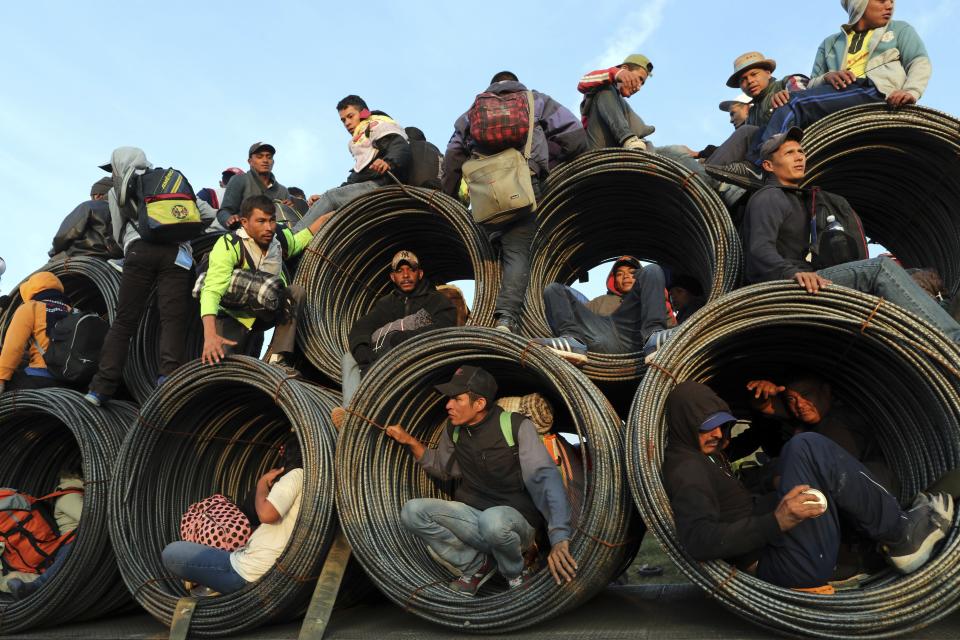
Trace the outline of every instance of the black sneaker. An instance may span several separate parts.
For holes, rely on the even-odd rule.
[[[449,583],[449,588],[455,592],[464,594],[472,597],[475,596],[480,587],[488,581],[496,572],[496,565],[489,557],[485,557],[484,561],[478,570],[471,575],[463,575],[458,579]]]
[[[719,181],[738,186],[751,191],[759,189],[762,185],[762,173],[756,165],[747,161],[742,161],[721,165],[715,165],[705,164],[704,168],[707,174]]]
[[[934,493],[930,494],[921,492],[916,498],[911,509],[906,512],[905,516],[907,520],[901,540],[895,543],[883,545],[883,550],[889,563],[901,573],[908,574],[920,568],[932,555],[937,544],[945,538],[953,523],[954,509],[953,497],[945,493]]]

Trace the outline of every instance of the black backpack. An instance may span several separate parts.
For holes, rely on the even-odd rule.
[[[437,147],[426,140],[423,133],[415,127],[408,127],[404,130],[408,135],[411,159],[406,182],[412,186],[434,189],[440,189],[441,184],[440,177],[442,162],[442,155]]]
[[[43,357],[48,371],[56,379],[67,383],[80,385],[89,383],[98,369],[101,349],[109,327],[108,323],[94,313],[85,313],[75,310],[55,324],[49,333],[49,345],[45,351],[34,339],[34,344]]]
[[[818,270],[850,262],[866,259],[869,254],[861,220],[845,198],[813,187],[809,192],[808,198],[811,221],[816,221],[811,225],[810,246],[813,268]],[[839,228],[830,229],[835,223],[839,223]]]
[[[206,226],[200,215],[194,191],[185,176],[179,171],[175,169],[154,168],[135,178],[136,217],[133,221],[140,236],[147,242],[174,244],[191,240],[201,234]]]

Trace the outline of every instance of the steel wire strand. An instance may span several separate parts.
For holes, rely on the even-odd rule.
[[[372,366],[361,383],[342,428],[337,453],[337,503],[344,531],[369,577],[390,600],[425,619],[454,629],[503,634],[533,625],[581,605],[609,583],[636,551],[639,535],[633,526],[637,523],[623,482],[622,425],[609,403],[588,378],[544,348],[516,336],[482,328],[442,329],[407,341]],[[423,442],[437,443],[445,423],[444,401],[432,386],[447,381],[459,365],[467,363],[483,366],[497,379],[501,396],[539,391],[553,401],[556,423],[580,437],[589,462],[585,494],[569,548],[580,566],[574,582],[557,587],[547,569],[542,569],[525,589],[507,592],[505,583],[494,581],[483,587],[475,599],[458,596],[445,585],[454,578],[430,559],[422,542],[404,529],[399,518],[404,502],[417,497],[450,498],[453,486],[428,478],[406,449],[381,432],[386,425],[401,424]]]
[[[359,197],[341,209],[322,227],[305,252],[295,280],[307,290],[306,306],[298,328],[297,343],[311,363],[328,379],[339,383],[341,375],[340,358],[346,349],[348,333],[354,321],[369,310],[375,301],[393,287],[388,278],[390,260],[398,250],[412,250],[419,257],[426,277],[435,284],[466,279],[474,279],[475,289],[469,324],[492,325],[494,305],[499,286],[500,274],[499,263],[485,234],[458,202],[438,192],[419,188],[388,186]]]
[[[879,104],[846,109],[822,119],[806,129],[803,143],[808,156],[807,183],[844,196],[861,217],[868,237],[890,250],[908,267],[934,267],[941,275],[948,293],[955,295],[960,289],[960,268],[956,256],[960,254],[960,119],[926,107],[913,106],[895,110]]]
[[[543,296],[546,286],[554,282],[569,284],[593,266],[625,254],[656,262],[698,278],[710,300],[720,296],[739,284],[742,260],[740,240],[722,201],[706,183],[676,162],[654,154],[611,149],[589,152],[553,171],[538,210],[538,229],[531,247],[531,274],[522,315],[522,331],[529,336],[550,336]],[[603,354],[591,352],[583,371],[596,382],[632,382],[644,374],[641,353]]]
[[[4,444],[0,460],[0,486],[12,487],[38,497],[52,493],[59,481],[59,473],[63,464],[81,459],[84,487],[82,516],[65,564],[44,586],[23,600],[0,603],[0,634],[5,635],[29,629],[101,617],[129,605],[130,598],[120,579],[108,532],[108,491],[115,459],[127,426],[137,413],[132,404],[115,402],[105,409],[95,409],[76,391],[59,388],[16,391],[0,394],[0,430],[3,434]]]
[[[203,366],[198,360],[183,366],[147,399],[122,446],[111,487],[111,529],[124,582],[137,601],[154,617],[169,626],[178,599],[187,595],[182,583],[163,568],[160,555],[166,544],[179,539],[179,520],[189,504],[218,492],[242,502],[265,471],[278,465],[276,448],[291,428],[297,433],[303,453],[304,482],[299,515],[285,551],[261,579],[232,594],[200,599],[191,621],[191,636],[229,636],[271,621],[289,619],[304,612],[336,528],[333,482],[333,452],[336,434],[329,421],[330,410],[339,404],[339,395],[298,378],[295,372],[243,356],[230,356],[216,366]]]
[[[742,394],[746,380],[801,370],[816,372],[831,384],[834,395],[873,426],[879,446],[899,482],[900,504],[909,504],[914,495],[960,462],[960,348],[921,319],[886,301],[842,287],[829,287],[815,296],[799,290],[794,283],[770,283],[740,289],[703,308],[659,351],[636,393],[627,426],[627,474],[634,500],[648,526],[668,554],[687,577],[734,612],[767,629],[784,635],[832,638],[878,638],[912,633],[960,607],[960,537],[955,526],[938,555],[915,573],[902,577],[889,569],[870,576],[859,589],[828,595],[814,595],[777,587],[741,572],[723,561],[697,562],[678,543],[670,504],[660,476],[667,430],[664,414],[666,398],[678,381],[692,379],[708,383],[729,398]]]

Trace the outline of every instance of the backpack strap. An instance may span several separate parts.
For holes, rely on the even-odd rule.
[[[536,123],[535,114],[535,103],[533,93],[530,89],[526,92],[527,96],[530,121],[527,137],[524,149],[524,158],[529,160],[531,155],[535,124]]]
[[[512,413],[507,411],[502,411],[500,415],[500,428],[505,441],[509,447],[513,448],[516,444],[516,440],[514,432],[514,428],[512,422]]]
[[[66,495],[79,493],[81,494],[85,493],[83,488],[68,488],[66,489],[60,490],[35,499],[35,502],[47,501],[53,499]]]

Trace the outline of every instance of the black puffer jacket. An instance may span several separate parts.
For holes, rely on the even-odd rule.
[[[692,557],[700,561],[726,559],[745,567],[758,557],[757,553],[765,545],[778,539],[781,533],[771,507],[771,498],[757,500],[738,479],[733,476],[721,453],[715,458],[704,455],[699,448],[699,427],[708,416],[720,411],[729,412],[729,406],[707,386],[686,380],[676,387],[667,399],[667,416],[669,436],[663,468],[664,485],[671,502],[680,542]]]
[[[370,311],[355,322],[349,334],[349,349],[359,365],[366,366],[382,355],[390,348],[414,336],[429,330],[456,326],[456,310],[448,298],[436,290],[428,280],[422,279],[410,294],[405,294],[395,287],[389,293],[378,300]],[[422,309],[430,315],[432,322],[429,326],[411,330],[397,331],[391,334],[388,347],[374,352],[371,337],[376,330],[396,320],[415,314]]]
[[[107,258],[123,258],[123,250],[114,239],[108,202],[104,200],[89,200],[78,205],[62,222],[53,239],[52,247],[48,253],[51,258],[62,253],[67,256],[89,256]]]

